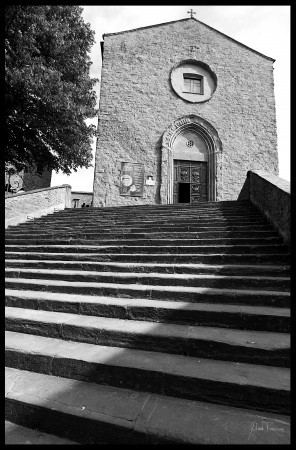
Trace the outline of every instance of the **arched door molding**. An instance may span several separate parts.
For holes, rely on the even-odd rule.
[[[190,131],[195,133],[202,137],[206,143],[208,148],[208,185],[209,201],[217,201],[217,191],[221,192],[220,185],[222,185],[222,144],[217,132],[213,126],[207,120],[195,115],[188,115],[174,121],[163,134],[161,153],[161,180],[160,193],[161,203],[173,203],[173,145],[175,140],[179,135]]]

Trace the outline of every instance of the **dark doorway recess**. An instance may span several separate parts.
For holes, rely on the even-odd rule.
[[[190,203],[190,183],[179,183],[179,199],[178,203]]]
[[[207,162],[180,160],[174,160],[174,203],[192,203],[208,201],[208,171]]]

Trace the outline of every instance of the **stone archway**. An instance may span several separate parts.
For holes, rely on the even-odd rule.
[[[199,136],[206,144],[208,152],[208,201],[214,201],[219,200],[222,195],[222,144],[216,130],[211,124],[201,117],[194,115],[188,115],[174,121],[163,134],[161,153],[161,176],[160,195],[161,203],[165,204],[173,203],[173,178],[174,162],[173,153],[174,143],[178,136],[191,132]]]

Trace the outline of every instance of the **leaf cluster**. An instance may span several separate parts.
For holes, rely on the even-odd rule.
[[[20,170],[25,167],[37,167],[39,171],[46,168],[62,171],[67,174],[79,167],[89,167],[92,159],[91,148],[92,139],[96,131],[93,125],[86,126],[85,119],[93,117],[97,114],[96,105],[96,94],[93,88],[98,79],[91,79],[89,73],[91,64],[89,53],[94,41],[94,34],[89,25],[84,23],[82,16],[82,8],[77,6],[57,5],[13,5],[5,7],[5,93],[6,115],[6,163]]]

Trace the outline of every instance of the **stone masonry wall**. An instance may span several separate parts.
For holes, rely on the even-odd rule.
[[[238,198],[248,170],[259,169],[278,174],[277,142],[273,77],[273,60],[247,48],[204,24],[190,18],[166,24],[114,34],[105,35],[102,72],[94,189],[94,206],[126,205],[131,204],[152,204],[160,202],[160,179],[161,143],[162,135],[173,121],[186,115],[194,114],[208,121],[216,130],[222,143],[222,180],[222,188],[217,194],[217,200],[234,200]],[[181,61],[189,59],[205,62],[217,76],[217,88],[212,98],[202,103],[190,103],[182,99],[174,92],[170,83],[170,73],[174,65]],[[119,195],[120,162],[135,162],[144,164],[146,175],[153,175],[156,181],[155,186],[144,186],[144,197],[123,197]]]
[[[290,184],[288,181],[260,170],[248,172],[249,184],[249,197],[252,203],[256,205],[257,207],[277,229],[282,237],[285,243],[290,244],[291,236],[291,207]]]
[[[5,218],[6,226],[18,224],[27,220],[28,216],[35,217],[54,212],[55,208],[59,209],[70,208],[71,206],[71,186],[67,185],[60,186],[35,190],[27,192],[17,193],[10,196],[5,199]]]

